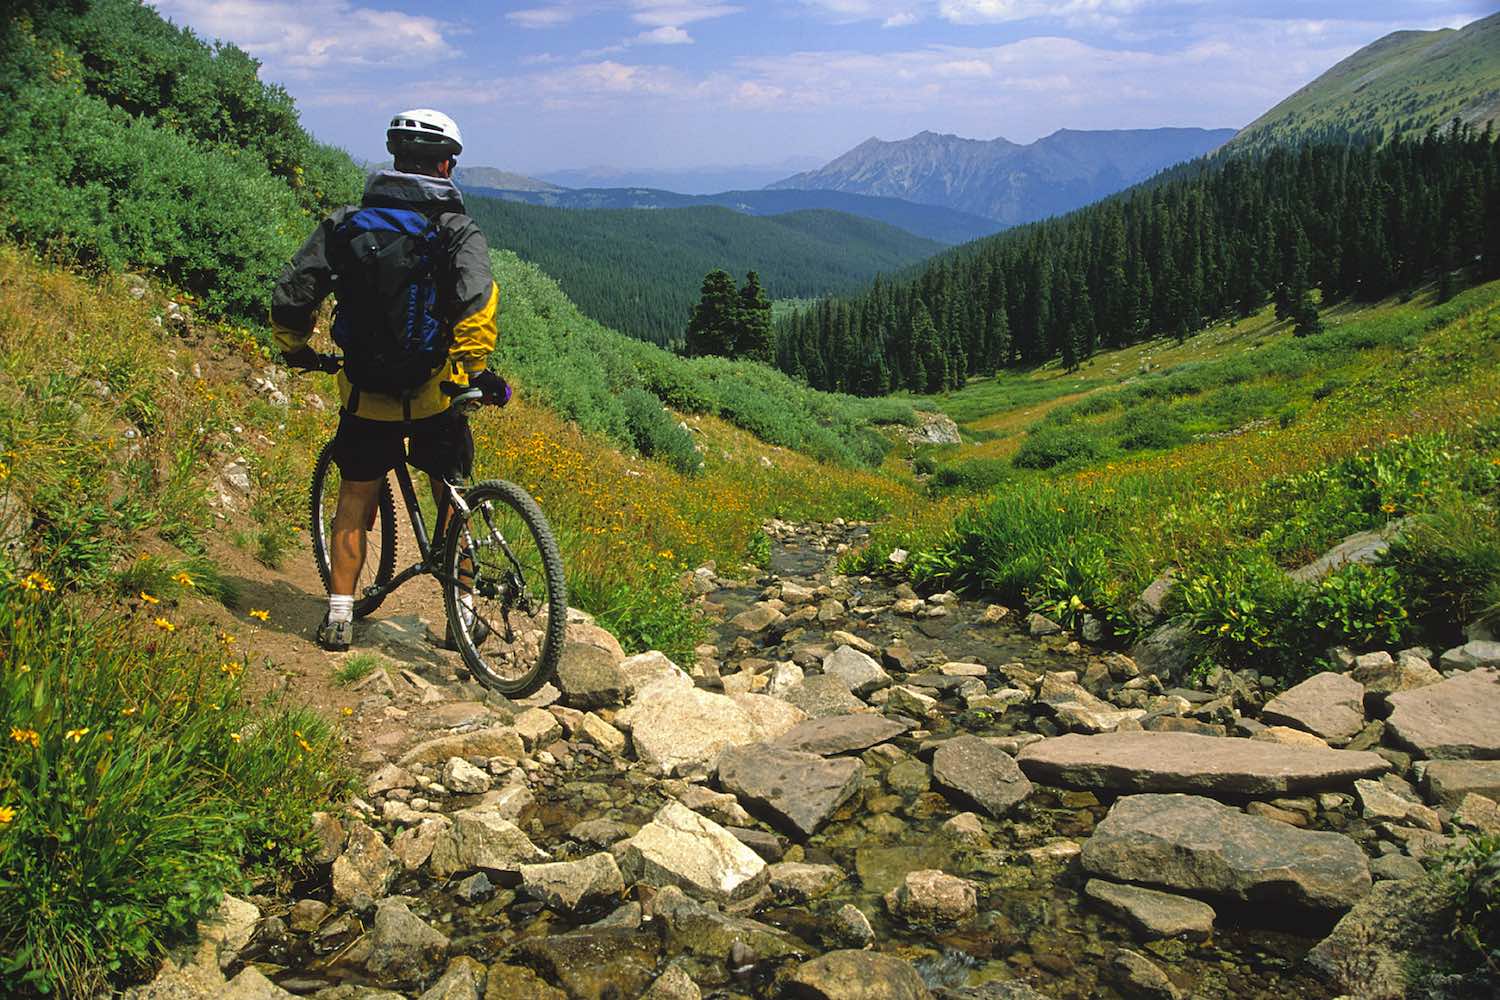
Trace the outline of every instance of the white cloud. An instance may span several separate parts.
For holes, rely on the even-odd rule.
[[[718,18],[742,12],[743,8],[723,3],[709,2],[702,3],[684,2],[662,2],[658,0],[632,0],[632,19],[640,24],[655,27],[680,27],[701,21]]]
[[[680,27],[672,26],[663,26],[642,33],[635,38],[636,42],[642,44],[675,45],[693,43],[693,39],[689,33]]]
[[[920,21],[920,15],[912,11],[903,11],[886,17],[882,24],[883,28],[898,28],[912,25]]]
[[[576,7],[570,4],[554,4],[546,6],[523,9],[509,12],[505,15],[507,19],[525,28],[541,29],[555,27],[567,24],[576,18],[580,12]]]
[[[1141,6],[1140,0],[939,0],[939,13],[943,18],[958,24],[1000,23],[1045,17],[1066,19],[1089,18],[1103,18],[1132,12]]]
[[[298,76],[335,66],[373,66],[428,61],[453,55],[455,27],[433,18],[359,6],[347,0],[154,0],[154,6],[164,15],[209,37],[233,42],[274,69]]]

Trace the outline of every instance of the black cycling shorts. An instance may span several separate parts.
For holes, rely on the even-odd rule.
[[[470,476],[473,467],[474,445],[467,417],[456,409],[450,409],[440,414],[407,422],[376,420],[360,417],[342,410],[334,441],[333,458],[343,479],[356,482],[378,480],[409,458],[409,464],[433,476],[448,479]],[[405,441],[410,438],[409,452]]]

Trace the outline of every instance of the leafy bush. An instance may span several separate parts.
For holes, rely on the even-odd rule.
[[[1500,519],[1492,505],[1470,498],[1458,497],[1408,521],[1393,541],[1385,559],[1400,577],[1412,600],[1412,617],[1424,628],[1454,637],[1455,626],[1466,624],[1500,602]]]
[[[1253,665],[1272,673],[1283,673],[1295,665],[1295,657],[1306,652],[1298,645],[1300,590],[1264,552],[1223,552],[1182,575],[1172,593],[1174,607],[1185,613],[1208,658],[1234,666]]]
[[[1390,568],[1351,563],[1331,573],[1318,583],[1298,610],[1298,617],[1307,633],[1321,638],[1321,646],[1345,644],[1358,649],[1399,646],[1411,632],[1407,603],[1408,597],[1403,591],[1399,574]]]
[[[1500,978],[1500,835],[1485,834],[1471,837],[1436,859],[1433,866],[1453,890],[1455,897],[1454,915],[1450,935],[1474,960],[1481,969],[1487,969],[1490,976]]]
[[[1010,463],[1002,460],[975,458],[936,465],[928,470],[932,477],[930,487],[937,491],[983,492],[991,489],[1010,478],[1014,474]]]
[[[1061,430],[1043,427],[1028,434],[1012,461],[1017,468],[1048,469],[1067,463],[1095,461],[1102,456],[1104,450],[1103,445],[1094,434],[1080,429]]]
[[[51,582],[38,572],[0,588],[0,715],[9,727],[0,759],[0,968],[13,987],[80,997],[98,995],[107,981],[149,970],[171,938],[189,928],[226,887],[241,888],[248,872],[294,873],[309,845],[310,813],[346,790],[333,732],[314,714],[296,707],[256,716],[242,709],[237,677],[245,664],[162,616],[123,626],[118,612],[88,618],[48,592]]]
[[[1128,410],[1120,422],[1120,447],[1128,451],[1171,448],[1187,442],[1189,436],[1178,415],[1165,405],[1159,402]]]
[[[655,396],[643,389],[631,388],[621,395],[621,403],[625,410],[627,424],[637,449],[643,456],[660,458],[679,471],[689,475],[696,472],[702,467],[702,460],[689,432],[672,419]]]

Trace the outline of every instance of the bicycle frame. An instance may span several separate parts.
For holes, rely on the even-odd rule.
[[[439,563],[439,553],[427,529],[409,467],[403,463],[396,467],[395,474],[409,517],[421,559],[395,574],[385,585],[366,588],[362,596],[387,595],[415,576],[430,575],[445,583],[450,582]],[[455,484],[445,479],[443,484],[447,492],[445,499],[461,512],[468,514],[468,508]],[[438,510],[439,531],[441,527],[443,508],[440,503]]]

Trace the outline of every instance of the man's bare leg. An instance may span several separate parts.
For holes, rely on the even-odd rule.
[[[328,614],[318,636],[320,644],[331,650],[347,649],[352,637],[354,591],[366,558],[367,529],[378,499],[381,480],[368,481],[341,481],[335,515],[329,538],[330,586]]]

